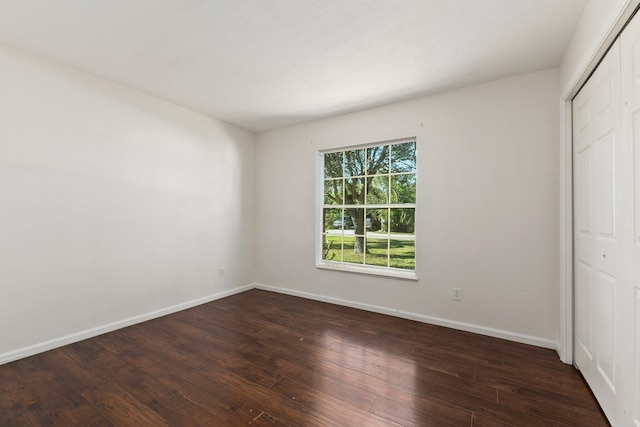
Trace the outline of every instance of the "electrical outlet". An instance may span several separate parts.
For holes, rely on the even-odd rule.
[[[224,268],[220,267],[219,270],[219,277],[223,277],[225,273],[224,272]]]
[[[459,288],[453,288],[452,297],[453,300],[459,301],[462,299],[461,296],[461,289]]]

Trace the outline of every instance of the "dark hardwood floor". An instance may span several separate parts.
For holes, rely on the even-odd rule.
[[[556,352],[430,325],[264,291],[254,290],[18,361],[0,366],[0,426],[299,426],[608,426],[607,422],[577,370],[560,362]]]

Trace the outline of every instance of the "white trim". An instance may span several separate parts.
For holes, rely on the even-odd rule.
[[[563,90],[561,99],[564,101],[571,101],[576,95],[591,74],[595,69],[626,24],[640,4],[640,0],[625,0],[623,4],[618,8],[618,13],[612,17],[603,30],[593,51],[589,57],[587,57],[572,79],[570,79],[568,85]]]
[[[451,328],[540,347],[558,350],[556,342],[543,338],[461,322],[418,314],[389,308],[329,297],[258,283],[253,283],[186,302],[98,327],[89,329],[1,354],[0,355],[0,366],[17,360],[77,342],[140,323],[187,309],[216,300],[253,289],[258,289],[300,297],[364,310]]]
[[[571,101],[594,70],[640,4],[640,0],[626,0],[618,9],[618,13],[612,17],[597,40],[599,40],[592,52],[585,60],[574,76],[562,90],[561,94],[560,117],[560,207],[560,325],[558,349],[559,356],[564,363],[573,364],[573,329],[574,323],[573,302],[573,197],[572,142]]]
[[[326,154],[360,149],[380,146],[381,145],[392,145],[410,142],[417,142],[417,136],[412,136],[410,137],[405,137],[396,139],[377,141],[379,142],[373,142],[350,145],[345,146],[336,148],[322,149],[317,151],[322,154]],[[323,177],[324,179],[324,172]]]
[[[323,239],[322,239],[324,215],[323,210],[321,207],[324,203],[324,155],[322,151],[317,151],[316,164],[316,175],[315,179],[316,185],[315,228],[315,264],[318,265],[322,262],[323,246]]]
[[[550,349],[557,349],[557,344],[555,341],[539,337],[523,334],[461,322],[429,316],[378,306],[351,301],[337,298],[329,297],[259,283],[256,283],[254,288],[258,289],[290,295],[318,301],[379,313],[426,323],[493,337]]]
[[[250,284],[175,305],[118,321],[57,338],[5,353],[0,354],[0,365],[4,364],[40,353],[110,332],[126,327],[187,309],[232,295],[250,290],[254,288],[254,284]]]
[[[560,147],[560,251],[561,258],[560,263],[560,290],[559,294],[560,304],[560,325],[558,351],[560,359],[567,364],[573,364],[573,177],[572,162],[573,158],[572,141],[572,101],[562,101],[560,108],[561,118],[560,122],[561,140],[565,142]]]
[[[374,266],[326,261],[322,260],[316,264],[317,268],[321,269],[345,272],[391,277],[402,279],[418,281],[418,277],[415,270],[405,270],[389,267],[377,268]]]

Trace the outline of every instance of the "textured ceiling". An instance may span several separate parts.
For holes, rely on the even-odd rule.
[[[0,41],[27,50],[256,132],[517,74],[557,67],[587,0],[0,0]]]

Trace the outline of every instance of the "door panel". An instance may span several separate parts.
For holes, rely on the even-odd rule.
[[[596,158],[597,164],[596,169],[597,173],[598,199],[597,209],[598,227],[599,237],[606,239],[615,239],[615,222],[614,217],[615,211],[614,188],[614,133],[610,132],[600,140],[596,142]]]
[[[577,191],[575,195],[575,212],[578,229],[581,235],[585,235],[590,236],[591,232],[591,172],[592,168],[591,163],[591,147],[589,145],[577,153],[577,157],[575,167],[576,169]]]
[[[576,311],[576,328],[575,332],[576,336],[576,343],[580,348],[581,351],[576,351],[577,356],[580,356],[579,366],[581,365],[593,363],[593,353],[592,335],[593,327],[592,323],[593,319],[591,295],[592,295],[592,267],[584,262],[578,262],[575,274],[576,288],[576,297],[575,301]]]
[[[609,392],[615,395],[616,389],[614,332],[615,324],[614,308],[616,285],[616,281],[614,277],[602,271],[598,272],[598,286],[596,292],[595,306],[595,323],[596,327],[595,334],[598,338],[598,353],[597,368],[599,373],[604,380]]]
[[[636,16],[627,26],[574,100],[573,104],[574,182],[574,258],[575,328],[574,341],[575,361],[612,425],[640,427],[640,17]]]
[[[618,140],[621,126],[620,61],[620,43],[618,40],[573,101],[574,140],[574,176],[575,214],[574,234],[575,280],[575,362],[592,389],[609,420],[615,423],[617,411],[618,359],[616,336],[617,319],[615,307],[619,284],[617,259],[620,245],[620,212],[617,208],[619,175]]]

